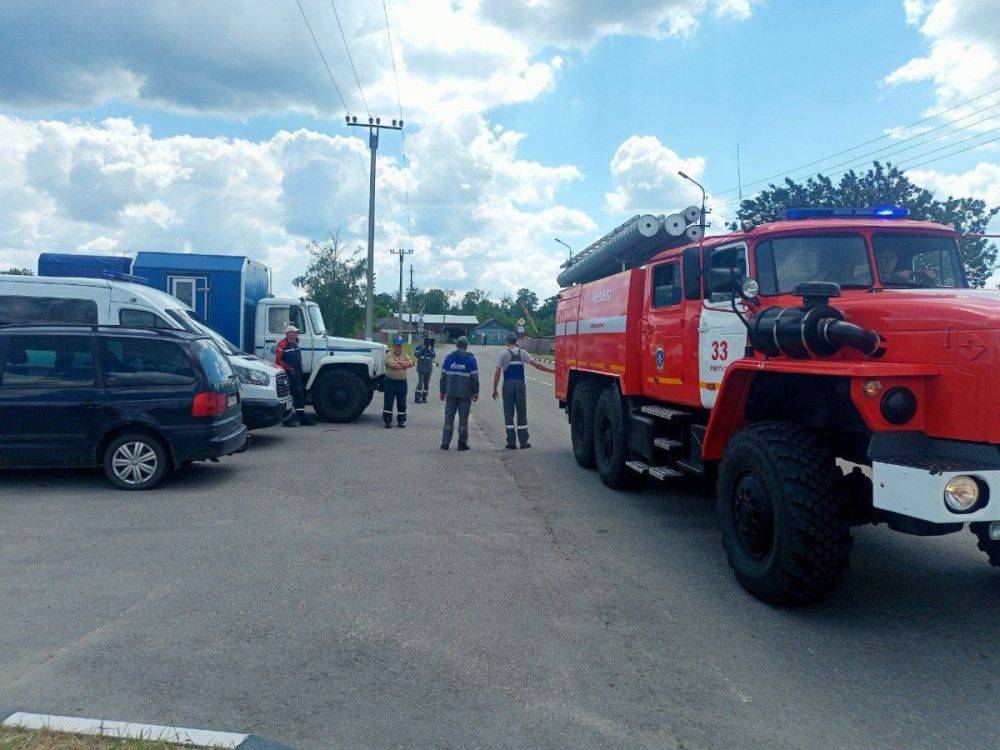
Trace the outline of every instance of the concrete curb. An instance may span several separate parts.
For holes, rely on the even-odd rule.
[[[140,739],[169,742],[205,748],[224,748],[230,750],[294,750],[289,746],[250,734],[157,725],[23,712],[16,712],[9,715],[0,723],[2,727],[63,732],[77,734],[94,735],[120,739]]]

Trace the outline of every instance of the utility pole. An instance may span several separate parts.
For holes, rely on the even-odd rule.
[[[365,340],[373,341],[374,283],[374,235],[375,213],[376,166],[379,133],[379,129],[402,130],[403,126],[403,119],[393,119],[391,125],[382,125],[380,118],[369,117],[367,123],[357,121],[357,116],[346,115],[346,124],[350,127],[367,127],[369,131],[370,163],[369,176],[369,220],[368,225],[367,280],[365,322]]]
[[[404,262],[405,256],[413,254],[413,249],[390,249],[390,253],[399,256],[399,281],[398,304],[398,311],[400,326],[402,326],[404,316],[403,299]],[[407,333],[412,336],[412,330]]]

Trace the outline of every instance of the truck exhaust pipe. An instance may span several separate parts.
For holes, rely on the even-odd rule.
[[[875,331],[867,331],[854,324],[844,321],[842,312],[828,304],[829,297],[840,297],[840,285],[827,282],[812,282],[795,285],[794,295],[803,297],[803,305],[799,307],[772,306],[764,309],[749,322],[749,339],[752,347],[768,356],[784,355],[796,359],[833,356],[844,346],[858,350],[867,357],[879,357],[885,352],[882,338]]]

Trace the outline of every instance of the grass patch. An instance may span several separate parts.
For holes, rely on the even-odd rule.
[[[0,750],[176,750],[182,747],[190,749],[192,745],[180,745],[166,742],[136,739],[119,739],[99,736],[70,734],[43,730],[39,731],[18,728],[0,727]]]

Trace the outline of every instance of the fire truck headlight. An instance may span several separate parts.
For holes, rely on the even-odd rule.
[[[917,412],[917,399],[912,391],[904,387],[893,387],[886,392],[881,401],[881,412],[886,421],[894,425],[901,425],[910,421]]]
[[[985,488],[980,481],[971,476],[960,475],[951,479],[946,485],[944,492],[944,501],[949,510],[956,513],[967,513],[977,508],[981,500],[985,498]]]

